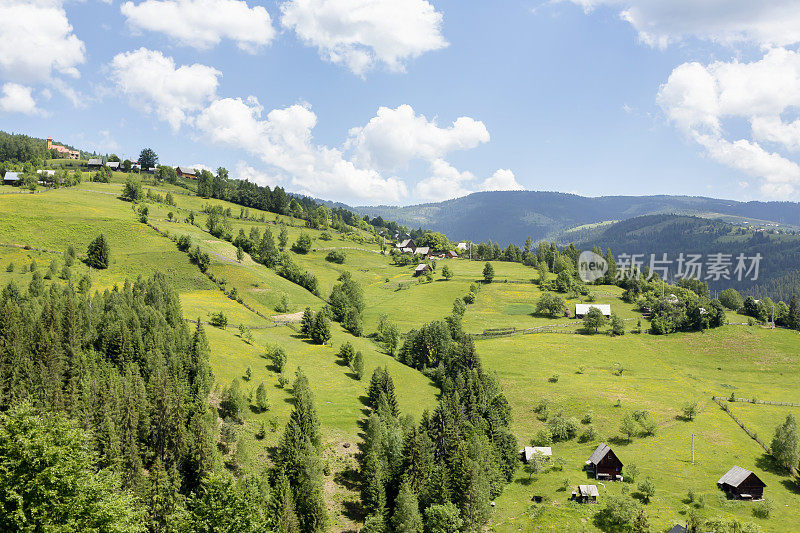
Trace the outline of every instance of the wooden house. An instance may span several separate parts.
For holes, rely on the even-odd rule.
[[[182,177],[195,180],[198,179],[197,173],[195,169],[184,166],[179,166],[175,168],[176,174],[179,178]]]
[[[92,158],[88,160],[88,164],[87,165],[89,169],[98,169],[102,167],[103,165],[102,159],[96,158]]]
[[[429,247],[416,247],[413,253],[416,254],[426,257],[430,257],[431,256],[431,252]]]
[[[622,473],[623,464],[607,444],[601,443],[594,451],[586,462],[588,472],[593,473],[596,479],[605,479],[614,481],[617,480],[622,481]]]
[[[763,490],[766,485],[759,477],[752,472],[738,466],[733,466],[730,470],[719,479],[717,483],[718,487],[725,491],[729,496],[736,499],[753,500],[759,500],[763,499]]]

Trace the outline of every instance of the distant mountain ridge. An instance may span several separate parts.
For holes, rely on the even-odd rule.
[[[502,243],[522,243],[529,235],[533,240],[558,239],[564,232],[576,227],[611,221],[620,221],[645,215],[662,214],[691,215],[739,223],[746,222],[790,226],[794,229],[800,228],[800,202],[744,202],[704,197],[660,195],[648,196],[607,196],[591,198],[567,193],[539,191],[496,191],[475,193],[459,198],[441,202],[402,207],[386,206],[362,206],[353,208],[356,212],[395,221],[410,227],[422,227],[444,233],[454,240],[468,239],[476,242],[491,240]]]

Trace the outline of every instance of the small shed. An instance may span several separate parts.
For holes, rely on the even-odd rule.
[[[526,446],[524,449],[520,450],[520,454],[522,462],[528,463],[534,455],[539,454],[546,457],[552,457],[552,451],[551,447],[538,447]]]
[[[622,473],[623,464],[609,446],[602,442],[594,451],[586,462],[587,469],[594,474],[596,479],[605,479],[614,481],[617,480],[622,481]]]
[[[611,316],[611,308],[610,304],[576,304],[575,309],[575,318],[582,319],[588,313],[591,308],[595,308],[601,311],[602,314],[607,318]]]
[[[676,524],[667,532],[670,533],[688,533],[688,531],[685,527],[678,524]]]
[[[446,257],[449,258],[457,258],[458,256],[458,254],[454,251],[451,250],[446,253]]]
[[[100,169],[103,165],[102,160],[98,158],[92,158],[88,160],[88,168],[95,168]]]
[[[426,264],[422,263],[424,264],[420,264],[415,268],[414,272],[414,276],[418,276],[426,272],[430,272],[432,270],[430,266],[431,265]]]
[[[718,487],[725,491],[729,497],[746,500],[759,500],[763,499],[763,490],[766,486],[764,482],[754,473],[739,466],[734,466],[717,481]]]
[[[106,165],[110,170],[112,170],[116,171],[120,169],[120,162],[109,161]]]
[[[18,184],[22,180],[18,172],[7,171],[3,178],[3,184],[14,185]]]
[[[596,485],[579,485],[576,493],[573,493],[573,496],[576,501],[584,503],[597,503],[597,498],[599,497],[599,493],[598,489]]]

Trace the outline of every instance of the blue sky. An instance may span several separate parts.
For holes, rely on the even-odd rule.
[[[86,149],[134,157],[145,145],[155,149],[163,163],[228,168],[232,176],[352,204],[410,204],[444,199],[480,190],[508,189],[555,190],[593,196],[613,194],[687,194],[739,199],[798,200],[800,188],[800,125],[795,114],[800,103],[800,8],[788,0],[709,2],[686,0],[584,0],[497,2],[465,0],[143,0],[121,1],[0,0],[0,19],[17,21],[0,29],[0,129],[59,140]]]

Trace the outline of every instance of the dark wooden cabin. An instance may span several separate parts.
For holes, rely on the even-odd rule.
[[[725,491],[731,497],[736,499],[753,500],[759,500],[763,499],[763,490],[766,485],[759,477],[752,472],[738,466],[734,466],[717,481],[718,487]]]
[[[589,471],[593,473],[596,479],[622,480],[621,471],[622,473],[623,464],[607,444],[601,443],[592,454],[586,463]]]

